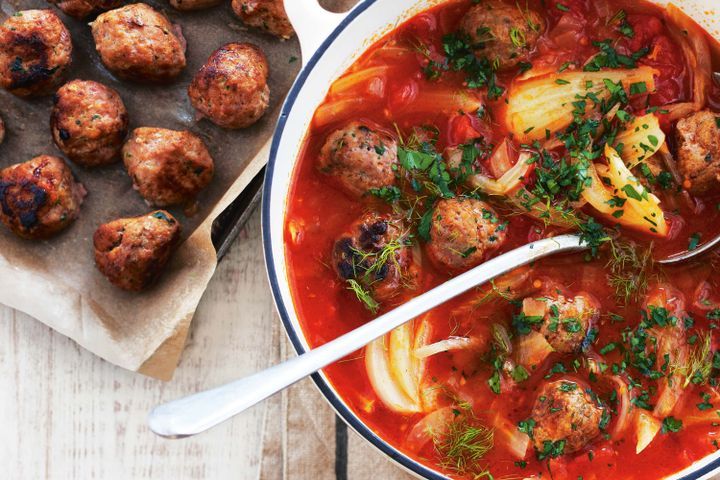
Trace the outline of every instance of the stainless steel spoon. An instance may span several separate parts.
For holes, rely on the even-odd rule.
[[[720,234],[714,238],[698,247],[695,249],[678,253],[656,262],[657,263],[665,265],[672,265],[687,261],[704,254],[715,248],[720,242]]]
[[[228,419],[332,363],[356,351],[399,326],[443,303],[471,289],[519,267],[548,256],[560,253],[581,251],[588,248],[577,235],[563,235],[554,238],[544,239],[528,244],[494,258],[401,305],[393,310],[340,337],[290,360],[231,383],[158,406],[150,412],[148,423],[151,430],[161,436],[173,438],[187,437],[204,431]],[[720,237],[697,249],[660,260],[660,264],[675,264],[704,253],[720,242]]]
[[[530,243],[492,259],[470,270],[407,302],[360,327],[321,346],[285,362],[231,383],[158,406],[150,412],[148,423],[151,430],[161,436],[173,438],[187,437],[204,431],[228,419],[332,363],[356,351],[399,326],[474,287],[485,283],[516,268],[553,254],[586,250],[587,246],[576,235],[564,235]]]

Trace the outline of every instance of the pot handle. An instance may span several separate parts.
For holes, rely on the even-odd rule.
[[[317,0],[284,0],[286,12],[297,34],[301,49],[303,66],[305,65],[323,42],[341,22],[346,17],[347,13],[334,13],[327,10],[320,6]]]

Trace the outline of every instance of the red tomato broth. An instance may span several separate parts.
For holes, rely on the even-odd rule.
[[[500,122],[488,129],[477,117],[453,110],[419,111],[415,108],[425,93],[445,88],[463,89],[464,75],[446,71],[438,81],[428,81],[421,68],[441,55],[443,35],[456,30],[460,19],[472,2],[460,1],[440,5],[413,17],[377,42],[350,68],[346,75],[371,67],[388,67],[388,73],[355,85],[349,95],[362,100],[360,108],[326,123],[315,118],[297,165],[288,204],[285,238],[291,288],[301,326],[310,344],[317,347],[373,318],[329,265],[334,240],[367,209],[389,214],[389,205],[375,198],[354,201],[337,189],[315,167],[315,159],[327,135],[344,122],[357,119],[392,133],[393,127],[404,133],[419,125],[433,124],[439,128],[438,151],[481,135],[496,145],[509,133]],[[637,61],[658,69],[657,92],[651,96],[651,105],[688,100],[691,96],[688,72],[674,61],[683,54],[668,35],[661,9],[640,1],[628,7],[618,1],[569,0],[562,3],[571,11],[540,7],[540,0],[528,2],[544,17],[548,27],[538,42],[532,65],[555,70],[568,61],[583,62],[598,51],[591,42],[617,37],[599,15],[605,7],[611,13],[623,6],[637,35],[626,42],[626,53],[637,49],[638,37],[651,38],[663,55]],[[635,455],[635,438],[629,425],[624,438],[598,438],[582,451],[540,463],[529,449],[522,469],[504,448],[497,446],[482,459],[495,477],[547,475],[550,468],[553,478],[656,478],[674,473],[717,449],[711,442],[720,435],[719,428],[706,424],[686,427],[671,435],[661,434],[639,455]],[[489,421],[489,411],[500,409],[514,425],[528,417],[547,370],[557,361],[567,365],[579,355],[553,353],[524,383],[503,386],[499,396],[491,392],[486,383],[492,371],[486,363],[449,352],[431,356],[425,376],[439,385],[458,379],[457,362],[473,370],[455,393],[472,400],[478,421]],[[425,414],[403,415],[391,411],[380,400],[370,384],[361,351],[325,369],[328,378],[349,405],[377,434],[399,449],[435,469],[440,460],[432,442],[420,451],[409,450],[404,443],[409,431]],[[585,261],[582,255],[569,255],[534,264],[530,280],[553,280],[569,293],[589,292],[602,304],[602,313],[613,312],[625,317],[624,323],[614,323],[603,314],[594,350],[619,339],[624,327],[639,323],[641,302],[618,305],[608,281],[603,260]],[[645,244],[653,240],[657,257],[688,249],[688,236],[699,231],[706,240],[720,232],[720,196],[703,198],[691,206],[677,199],[666,200],[675,207],[670,213],[671,235],[662,241],[624,230],[623,234]],[[474,290],[432,311],[433,341],[445,338],[459,327],[464,335],[489,336],[489,325],[494,322],[508,326],[517,308],[509,303],[493,304],[486,318],[454,313],[459,307],[479,295]],[[665,277],[683,292],[697,329],[710,328],[705,312],[693,305],[694,296],[703,280],[716,292],[720,279],[710,264],[669,269]],[[500,253],[556,231],[524,216],[508,216],[508,238]],[[396,304],[446,281],[449,275],[424,262],[418,289],[395,300]],[[685,410],[693,411],[703,389],[692,385],[685,391]],[[428,47],[425,52],[392,52],[392,46],[418,42]],[[479,90],[467,93],[500,112],[503,101],[488,101]],[[584,366],[567,376],[587,385],[588,371]],[[708,102],[711,109],[720,105],[720,90],[713,85]],[[498,83],[507,86],[516,72],[499,75]],[[329,94],[324,103],[345,99],[349,94]],[[593,383],[592,388],[602,393],[603,387]],[[500,216],[509,212],[497,207]],[[713,338],[713,352],[719,346]]]

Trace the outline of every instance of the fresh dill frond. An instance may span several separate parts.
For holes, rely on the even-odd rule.
[[[436,449],[441,456],[440,465],[461,475],[478,475],[487,471],[480,463],[482,459],[494,446],[494,430],[483,425],[472,418],[468,418],[467,414],[458,411],[459,415],[447,426],[446,430],[442,435],[436,436],[433,440]]]
[[[500,353],[507,354],[511,353],[512,349],[511,339],[509,334],[504,326],[496,323],[492,325],[493,344],[497,349]]]
[[[390,266],[393,266],[400,271],[400,266],[397,259],[397,254],[404,248],[411,246],[412,242],[408,240],[407,235],[401,235],[387,243],[378,251],[372,251],[368,252],[356,248],[352,248],[353,256],[353,270],[356,272],[362,272],[361,277],[363,283],[370,284],[374,283],[378,275]]]
[[[484,304],[497,299],[503,299],[509,302],[515,300],[515,296],[509,287],[504,289],[496,285],[495,279],[490,282],[491,285],[484,295],[477,300],[476,304],[478,307]]]
[[[645,250],[631,241],[618,239],[610,243],[611,247],[611,254],[606,266],[610,271],[608,278],[609,284],[615,291],[616,299],[626,305],[632,301],[637,301],[647,292],[650,276],[654,266],[654,262],[652,253],[653,247],[652,242]]]
[[[541,25],[533,21],[531,13],[529,8],[528,1],[526,0],[524,9],[521,7],[518,0],[516,0],[516,6],[520,12],[527,24],[529,28],[535,32],[539,32]]]
[[[359,283],[353,279],[347,279],[348,289],[354,292],[358,300],[362,302],[367,309],[373,314],[376,314],[379,309],[380,305],[373,297],[371,293],[367,290]]]
[[[527,44],[525,33],[522,29],[515,27],[510,29],[509,34],[511,41],[515,47],[520,48],[524,48]]]
[[[607,25],[611,25],[615,23],[619,23],[626,19],[627,15],[625,11],[626,10],[620,9],[611,17],[607,19],[606,24]]]
[[[685,388],[691,383],[695,385],[703,385],[709,380],[713,366],[713,357],[711,351],[712,338],[710,332],[702,333],[699,339],[688,353],[687,357],[683,360],[679,362],[671,362],[670,367],[670,377],[681,376],[685,378],[682,388]]]

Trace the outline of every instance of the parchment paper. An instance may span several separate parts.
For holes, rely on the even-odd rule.
[[[299,49],[295,40],[282,42],[268,35],[246,28],[233,16],[229,2],[208,10],[191,13],[179,13],[163,1],[146,1],[182,27],[188,46],[188,66],[178,79],[166,86],[148,86],[118,81],[100,63],[87,22],[73,19],[56,10],[73,36],[73,63],[65,77],[97,80],[117,90],[128,108],[131,129],[140,126],[153,126],[192,131],[204,139],[215,161],[215,178],[200,198],[199,212],[188,219],[179,208],[170,210],[182,223],[184,241],[157,286],[142,294],[126,293],[112,286],[94,267],[92,235],[100,224],[118,217],[141,215],[151,210],[134,190],[121,162],[113,166],[92,170],[69,164],[89,192],[78,220],[62,234],[48,241],[32,242],[21,240],[0,225],[0,302],[29,314],[91,351],[116,365],[162,379],[170,379],[178,362],[194,312],[216,267],[216,256],[210,237],[211,221],[234,199],[260,170],[267,159],[267,147],[281,103],[299,68]],[[231,41],[248,41],[260,46],[267,56],[270,67],[271,107],[261,121],[249,129],[238,131],[223,130],[206,121],[197,121],[187,98],[186,89],[194,74],[216,48]],[[0,169],[41,154],[62,155],[52,142],[49,125],[52,98],[20,99],[0,89],[0,113],[6,122],[7,136],[0,148]],[[55,8],[40,0],[0,0],[0,22],[19,10],[34,8]]]

